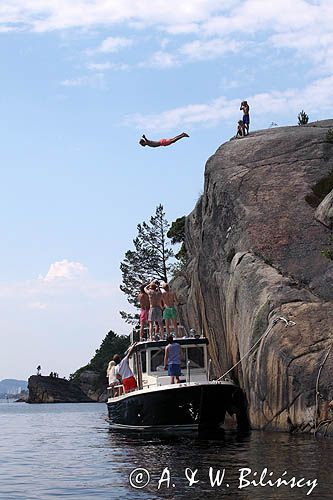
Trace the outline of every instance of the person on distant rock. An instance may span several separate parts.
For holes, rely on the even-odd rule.
[[[145,291],[145,285],[141,285],[140,290],[140,292],[138,296],[138,300],[140,304],[140,340],[141,342],[144,338],[144,328],[147,323],[148,325],[148,317],[150,306],[149,298],[146,292]]]
[[[249,106],[247,102],[248,101],[242,101],[239,109],[243,111],[243,121],[245,132],[246,132],[245,135],[248,135],[249,133],[250,118],[249,115]]]
[[[142,138],[140,139],[139,144],[144,147],[147,146],[155,148],[156,147],[164,146],[168,146],[176,142],[181,139],[189,136],[186,132],[181,133],[181,134],[169,139],[161,139],[158,141],[154,141],[147,139],[145,135],[142,135]]]
[[[168,370],[168,374],[171,378],[170,383],[173,384],[175,383],[175,377],[177,383],[180,383],[181,367],[181,345],[174,341],[173,336],[169,335],[167,339],[168,344],[165,349],[164,364],[164,368]]]
[[[152,340],[153,332],[153,328],[154,322],[158,322],[160,334],[163,335],[162,307],[162,294],[159,288],[154,281],[144,288],[144,290],[147,294],[149,298],[150,307],[148,316],[149,328],[149,334],[150,340]]]
[[[39,364],[36,369],[37,371],[37,375],[40,376],[41,374],[41,367]]]
[[[134,391],[137,387],[137,383],[133,373],[129,365],[129,359],[134,349],[137,344],[135,342],[127,351],[125,357],[121,360],[120,356],[116,353],[113,357],[113,361],[116,363],[115,370],[115,375],[118,380],[121,380],[124,388],[124,392],[126,393]]]
[[[245,128],[244,124],[242,120],[239,120],[238,122],[237,129],[236,138],[241,138],[245,136],[246,135]]]
[[[175,305],[179,304],[175,293],[172,291],[167,283],[163,283],[162,286],[164,293],[162,293],[162,302],[164,306],[163,315],[163,319],[165,320],[166,330],[168,337],[170,334],[170,320],[171,320],[175,334],[178,337],[177,318],[177,313]]]

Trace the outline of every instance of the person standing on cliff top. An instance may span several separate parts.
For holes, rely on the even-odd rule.
[[[147,139],[145,135],[142,135],[142,138],[140,139],[139,144],[144,147],[147,146],[155,148],[156,147],[164,146],[168,146],[176,142],[181,139],[189,136],[186,132],[181,133],[181,134],[169,139],[161,139],[158,141],[154,141]]]
[[[168,337],[170,334],[170,328],[169,323],[171,319],[174,330],[176,336],[178,336],[177,319],[177,312],[175,307],[178,303],[178,301],[175,293],[172,291],[167,283],[164,283],[161,285],[164,290],[164,293],[162,293],[162,302],[165,307],[163,311],[163,319],[165,320],[166,330]]]
[[[140,292],[138,296],[138,300],[140,304],[140,341],[144,340],[143,339],[144,328],[147,323],[148,325],[148,317],[150,306],[149,298],[146,292],[145,291],[145,285],[141,285],[140,288]]]
[[[249,106],[247,102],[248,101],[242,101],[239,109],[243,111],[243,119],[244,129],[246,133],[245,135],[248,135],[249,133],[249,126],[250,122],[249,111]]]
[[[147,294],[149,298],[150,307],[148,316],[149,326],[149,332],[150,340],[152,340],[154,322],[158,323],[161,335],[163,335],[162,307],[162,294],[159,288],[156,283],[152,282],[152,283],[144,288],[144,290]]]

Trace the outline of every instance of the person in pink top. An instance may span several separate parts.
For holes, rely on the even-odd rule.
[[[189,136],[186,132],[181,133],[181,134],[169,139],[161,139],[158,141],[154,141],[147,139],[145,135],[142,135],[142,137],[139,142],[140,145],[144,147],[146,146],[153,147],[168,146],[176,142],[181,139]]]

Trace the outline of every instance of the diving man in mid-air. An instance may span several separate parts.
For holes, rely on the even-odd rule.
[[[139,142],[140,146],[158,147],[163,146],[168,146],[176,142],[181,139],[189,136],[186,132],[181,133],[181,134],[169,139],[161,139],[158,141],[154,141],[147,139],[145,135],[142,135],[142,137]]]

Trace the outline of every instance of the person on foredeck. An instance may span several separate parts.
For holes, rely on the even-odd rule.
[[[122,382],[124,388],[124,392],[127,393],[133,391],[137,388],[137,383],[133,373],[129,365],[129,359],[132,354],[136,344],[135,342],[127,351],[125,356],[122,360],[118,354],[113,355],[113,360],[116,365],[115,370],[115,374],[116,378]]]
[[[138,296],[138,300],[140,304],[140,341],[142,341],[143,340],[144,328],[147,323],[148,325],[148,316],[150,307],[150,303],[149,298],[146,292],[145,291],[145,285],[141,285],[140,288],[140,292]]]
[[[171,378],[169,383],[174,384],[175,382],[175,378],[177,383],[180,383],[181,367],[181,345],[174,341],[173,336],[169,335],[167,339],[168,344],[165,349],[164,364],[164,368],[168,370],[168,374]]]
[[[144,290],[147,294],[149,298],[150,307],[148,316],[149,328],[149,332],[150,340],[152,340],[153,334],[153,330],[154,322],[157,322],[159,326],[159,330],[162,336],[163,332],[162,309],[162,294],[159,288],[154,281],[144,288]]]
[[[178,336],[177,319],[177,313],[175,305],[179,304],[175,293],[172,291],[167,283],[163,283],[161,286],[165,292],[162,295],[162,302],[164,306],[163,315],[163,319],[165,320],[166,330],[168,337],[170,334],[170,321],[172,322],[173,328],[176,336]]]
[[[176,142],[181,139],[190,136],[186,133],[184,132],[172,138],[168,139],[161,139],[158,141],[154,141],[147,139],[145,135],[142,135],[142,137],[139,142],[140,145],[144,147],[147,146],[155,148],[156,147],[164,146],[168,146]]]

